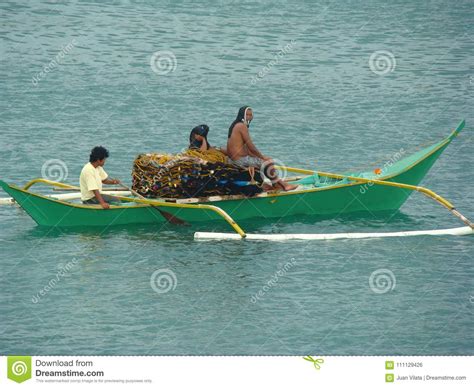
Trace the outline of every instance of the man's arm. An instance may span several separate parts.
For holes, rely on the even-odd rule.
[[[108,203],[106,203],[99,191],[99,188],[95,177],[94,174],[89,171],[85,173],[84,178],[84,187],[86,191],[91,191],[93,192],[95,197],[100,204],[104,209],[108,209],[110,207]],[[108,180],[106,173],[105,175],[101,177],[104,177],[103,182]],[[83,184],[81,179],[81,181],[81,188]]]
[[[105,184],[111,184],[109,185],[119,184],[120,182],[119,180],[106,178],[107,179],[102,180],[102,183]]]
[[[99,191],[100,190],[93,190],[95,197],[98,201],[102,207],[102,208],[107,209],[111,208],[110,207],[110,205],[106,202],[105,201]]]
[[[249,153],[253,156],[260,157],[258,158],[265,159],[269,159],[261,153],[254,144],[251,139],[250,136],[248,129],[246,126],[242,126],[240,130],[244,144],[247,146]]]
[[[208,146],[207,142],[205,138],[204,137],[201,145],[200,148],[201,151],[207,151],[208,147]]]

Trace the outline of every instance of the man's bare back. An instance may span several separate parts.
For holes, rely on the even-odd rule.
[[[231,135],[228,140],[227,145],[227,151],[230,158],[235,161],[245,156],[255,156],[260,158],[264,160],[267,159],[264,155],[260,153],[251,140],[247,126],[243,123],[237,123],[234,127]]]
[[[227,145],[227,155],[233,160],[235,164],[242,168],[251,167],[260,169],[260,173],[263,174],[272,181],[273,187],[280,187],[286,191],[295,189],[298,186],[287,183],[278,178],[278,174],[275,168],[272,159],[262,154],[254,144],[250,136],[248,127],[253,117],[253,113],[250,107],[241,107],[237,117],[230,127]]]

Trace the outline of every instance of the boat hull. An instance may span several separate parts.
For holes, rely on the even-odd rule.
[[[273,196],[252,198],[245,200],[228,200],[213,202],[213,205],[220,207],[237,221],[256,217],[261,218],[279,218],[297,215],[339,215],[352,213],[367,212],[394,211],[399,209],[412,193],[412,190],[364,183],[352,183],[343,186],[299,193],[283,193]],[[395,182],[413,185],[418,185],[447,146],[447,144],[411,168],[386,180]]]
[[[307,215],[339,215],[357,212],[365,212],[394,211],[400,208],[413,191],[394,187],[363,183],[350,182],[334,186],[315,188],[294,192],[268,194],[251,198],[229,199],[213,201],[208,204],[221,208],[237,222],[250,219],[277,219],[288,216]],[[142,204],[131,206],[115,206],[107,210],[95,207],[72,204],[41,196],[0,181],[2,188],[11,195],[20,206],[40,225],[55,227],[90,226],[108,227],[116,225],[139,224],[159,224],[167,222],[170,216],[189,223],[215,221],[223,219],[218,214],[208,209],[188,207],[168,207],[164,208]],[[444,150],[464,126],[464,121],[448,138],[405,159],[394,167],[389,168],[389,172],[380,179],[413,185],[418,185]]]

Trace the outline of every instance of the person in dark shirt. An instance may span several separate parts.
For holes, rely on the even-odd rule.
[[[211,149],[211,147],[207,139],[207,136],[209,131],[209,127],[204,124],[194,127],[190,134],[189,145],[189,149],[195,149],[203,151]]]

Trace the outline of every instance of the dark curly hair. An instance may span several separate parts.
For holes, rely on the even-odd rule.
[[[102,160],[109,157],[109,153],[107,149],[101,146],[95,146],[91,151],[90,157],[89,160],[92,163],[99,160]]]
[[[207,136],[209,131],[209,127],[205,124],[202,124],[192,129],[189,140],[190,142],[189,149],[199,149],[203,143],[195,139],[195,135],[199,135],[205,138],[207,143],[207,150],[211,147],[207,140]]]

